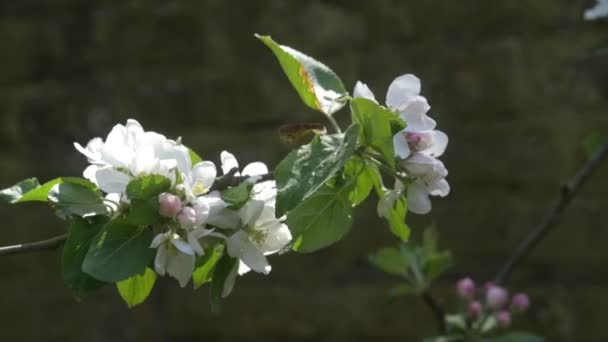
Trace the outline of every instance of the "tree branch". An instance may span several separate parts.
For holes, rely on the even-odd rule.
[[[54,250],[63,245],[67,239],[68,234],[64,234],[44,240],[8,246],[0,247],[0,255],[4,255],[23,254],[33,252],[48,250]],[[235,186],[250,178],[252,176],[235,176],[238,169],[233,169],[227,174],[222,177],[218,178],[210,190],[223,190],[229,187]],[[256,183],[265,181],[272,180],[274,175],[270,172],[260,176],[256,181]]]
[[[445,321],[445,310],[437,300],[426,290],[422,295],[423,300],[429,307],[433,313],[436,321],[438,330],[441,335],[447,334],[447,329]]]
[[[495,278],[496,283],[505,283],[508,279],[516,266],[543,240],[552,229],[557,226],[558,220],[576,194],[585,182],[602,161],[608,157],[608,141],[598,147],[592,156],[576,174],[575,176],[562,186],[560,197],[555,203],[537,227],[525,238],[499,271]]]
[[[14,245],[10,246],[0,247],[0,255],[7,255],[27,253],[31,252],[49,250],[54,250],[63,245],[67,238],[68,234],[64,234],[59,236],[53,237],[49,239],[33,242]]]

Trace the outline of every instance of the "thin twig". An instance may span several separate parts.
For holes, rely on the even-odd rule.
[[[67,239],[68,234],[64,234],[44,240],[32,242],[9,246],[0,247],[0,255],[24,254],[27,253],[48,250],[53,250],[63,245]],[[229,187],[235,186],[250,178],[252,176],[235,176],[236,170],[231,170],[230,173],[222,178],[218,179],[218,185],[214,185],[211,190],[223,190]],[[260,175],[256,182],[260,182],[272,180],[274,175],[270,172],[264,175]]]
[[[438,330],[441,335],[447,334],[447,329],[445,321],[445,311],[441,304],[430,294],[431,293],[427,291],[421,294],[424,301],[429,307],[433,313],[436,321]]]
[[[608,142],[605,142],[598,148],[592,156],[570,181],[563,185],[560,197],[538,226],[525,238],[499,271],[495,279],[496,283],[505,283],[515,268],[538,244],[557,224],[560,217],[563,212],[585,182],[602,161],[608,156]]]
[[[67,238],[67,234],[61,235],[44,240],[34,242],[26,243],[15,245],[10,246],[0,247],[0,255],[7,255],[27,253],[31,252],[49,250],[54,250],[63,245]]]

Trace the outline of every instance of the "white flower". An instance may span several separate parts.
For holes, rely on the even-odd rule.
[[[197,197],[208,193],[216,179],[217,174],[216,165],[209,161],[202,161],[190,168],[187,168],[188,171],[182,173],[183,185],[187,199],[186,202],[189,202],[193,200]]]
[[[406,127],[405,129],[397,133],[393,138],[393,142],[395,153],[397,156],[403,159],[407,158],[412,153],[418,152],[433,157],[440,157],[444,152],[448,143],[448,138],[446,134],[438,130],[432,130],[415,132]]]
[[[263,175],[269,173],[268,167],[263,162],[252,162],[244,167],[242,173],[236,171],[235,176],[250,176],[246,181],[253,183],[255,183],[252,190],[252,198],[255,200],[260,200],[265,202],[267,206],[275,207],[276,196],[277,192],[276,186],[276,182],[272,180],[257,183]],[[221,167],[224,174],[229,173],[233,168],[239,169],[239,165],[234,155],[226,151],[222,151],[220,156],[221,160]]]
[[[450,187],[445,178],[448,173],[442,162],[437,159],[421,153],[415,153],[408,158],[400,163],[401,167],[406,171],[409,177],[413,177],[414,181],[408,185],[407,190],[408,207],[410,211],[419,214],[425,214],[431,211],[431,203],[428,195],[446,197],[450,191]]]
[[[597,2],[595,6],[588,9],[584,12],[584,19],[587,20],[594,20],[608,16],[608,0],[597,0]]]
[[[396,202],[404,195],[405,187],[401,181],[397,180],[396,179],[394,189],[386,191],[383,197],[379,201],[377,206],[377,210],[378,216],[384,218],[389,219],[391,210],[394,208]]]
[[[115,125],[104,142],[99,137],[90,141],[85,149],[79,143],[73,143],[77,150],[86,156],[91,165],[84,171],[84,177],[95,183],[106,193],[124,193],[127,185],[133,178],[143,175],[152,174],[162,175],[174,181],[175,179],[173,169],[177,168],[182,169],[190,160],[187,148],[154,132],[145,132],[142,127],[137,121],[129,119],[126,125]]]
[[[157,248],[157,252],[154,263],[155,271],[162,276],[168,274],[177,280],[182,288],[186,286],[194,270],[196,255],[202,255],[205,253],[197,240],[213,232],[200,227],[189,230],[187,234],[187,241],[177,234],[172,232],[161,233],[156,236],[151,243],[150,248]]]

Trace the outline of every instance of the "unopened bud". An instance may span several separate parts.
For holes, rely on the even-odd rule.
[[[530,304],[530,302],[529,298],[526,294],[522,293],[518,293],[513,296],[511,304],[512,308],[516,310],[521,312],[525,311],[529,308]]]
[[[486,293],[486,299],[487,305],[491,308],[495,310],[499,310],[505,306],[508,300],[508,294],[507,290],[499,286],[493,286],[488,289]]]
[[[497,312],[495,316],[499,326],[503,328],[506,328],[510,327],[511,323],[511,313],[508,311],[503,310],[498,312]]]
[[[457,282],[457,291],[460,296],[467,299],[472,299],[474,298],[476,289],[474,281],[471,278],[467,277],[462,279]]]
[[[473,301],[471,302],[470,302],[467,309],[469,316],[473,318],[477,318],[481,313],[482,309],[482,306],[480,302],[478,301]]]
[[[159,195],[159,202],[160,206],[159,208],[159,212],[162,216],[171,218],[176,216],[182,209],[182,202],[179,197],[169,193],[163,193]]]
[[[181,226],[188,227],[194,226],[194,225],[196,221],[196,213],[194,209],[190,207],[184,207],[181,212],[177,215],[177,219]]]

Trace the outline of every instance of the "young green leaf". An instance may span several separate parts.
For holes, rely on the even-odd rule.
[[[401,239],[401,241],[408,242],[411,230],[407,225],[405,221],[407,212],[407,207],[405,199],[403,197],[399,197],[399,198],[395,200],[393,206],[388,210],[386,219],[389,225],[389,227],[392,233]],[[379,178],[375,178],[379,181],[373,183],[380,201],[382,201],[384,197],[388,194],[383,188]]]
[[[139,226],[147,226],[151,225],[155,223],[160,219],[159,208],[159,203],[158,198],[154,197],[145,200],[141,199],[135,199],[131,200],[128,214],[127,219],[131,224]]]
[[[224,254],[224,250],[225,248],[223,244],[218,244],[210,251],[206,251],[205,255],[198,260],[197,261],[197,266],[195,270],[192,275],[194,289],[198,289],[199,287],[212,280],[212,276],[216,266]]]
[[[106,214],[107,210],[99,193],[84,185],[76,183],[58,183],[52,187],[48,194],[49,201],[53,203],[57,214],[61,217],[68,217],[73,215],[84,217]]]
[[[278,190],[277,199],[277,216],[281,216],[289,210],[295,207],[312,195],[340,170],[355,152],[359,129],[359,125],[353,125],[343,134],[316,136],[311,143],[291,152],[284,160],[280,162],[275,171]]]
[[[303,102],[311,108],[322,112],[327,115],[331,115],[345,105],[348,94],[342,82],[332,70],[320,62],[296,50],[289,47],[277,44],[271,37],[258,35],[254,35],[260,40],[274,53],[287,77],[300,96]]]
[[[106,284],[94,278],[82,271],[82,265],[92,240],[95,236],[104,226],[107,222],[106,216],[96,216],[89,219],[75,218],[69,229],[69,236],[63,248],[62,261],[62,268],[63,278],[66,284],[71,290],[73,294],[76,298],[81,298]]]
[[[296,251],[305,253],[312,252],[330,245],[338,241],[349,232],[352,224],[352,208],[348,199],[349,187],[331,187],[325,186],[304,201],[294,209],[288,213],[286,222],[293,236],[297,238],[293,247]]]
[[[344,177],[347,179],[352,177],[356,177],[355,185],[349,194],[349,199],[353,207],[359,205],[368,197],[373,187],[381,185],[381,176],[378,170],[375,166],[366,164],[364,160],[358,157],[353,157],[344,165]]]
[[[201,157],[193,150],[189,148],[188,150],[192,165],[195,165],[203,161]]]
[[[391,167],[395,168],[395,156],[393,144],[394,129],[393,126],[405,127],[404,123],[396,114],[372,101],[364,98],[356,98],[350,103],[353,120],[361,126],[361,136],[362,144],[378,152]]]
[[[93,183],[87,180],[81,178],[73,177],[60,177],[47,182],[40,186],[24,194],[18,201],[19,203],[24,202],[36,201],[43,202],[48,202],[48,195],[50,191],[55,185],[63,183],[71,183],[81,185],[86,187],[90,189],[95,192],[99,191],[98,190],[97,186]]]
[[[126,303],[129,308],[131,308],[144,302],[151,292],[154,286],[157,276],[153,269],[147,268],[142,274],[138,274],[116,283],[117,289],[121,297]]]
[[[127,186],[126,192],[129,199],[148,199],[156,197],[162,193],[168,191],[171,186],[171,182],[168,178],[161,175],[144,175],[146,176],[139,177],[131,181]]]
[[[446,270],[452,265],[452,257],[450,251],[443,251],[445,252],[435,253],[426,257],[425,260],[424,271],[427,281],[432,281],[442,274]]]
[[[236,269],[238,266],[238,260],[226,254],[225,253],[216,265],[214,269],[210,289],[210,303],[212,312],[217,313],[221,312],[221,300],[230,293],[234,284],[236,273]]]
[[[239,209],[250,199],[251,195],[251,191],[253,187],[252,183],[245,181],[234,187],[229,188],[221,192],[221,196],[224,201],[229,204],[234,209]]]
[[[117,219],[108,223],[94,238],[84,260],[83,267],[84,271],[99,280],[107,282],[117,282],[128,278],[134,275],[142,273],[149,264],[154,254],[154,249],[149,247],[153,237],[152,229],[142,228],[134,225],[123,219]]]
[[[10,203],[15,203],[19,201],[24,195],[40,186],[39,181],[35,178],[26,179],[21,181],[15,185],[11,187],[4,189],[0,191],[0,199]]]
[[[369,261],[382,271],[393,275],[402,276],[406,276],[408,267],[409,260],[407,259],[406,255],[402,254],[400,250],[394,247],[384,247],[379,250],[376,254],[370,256]]]

